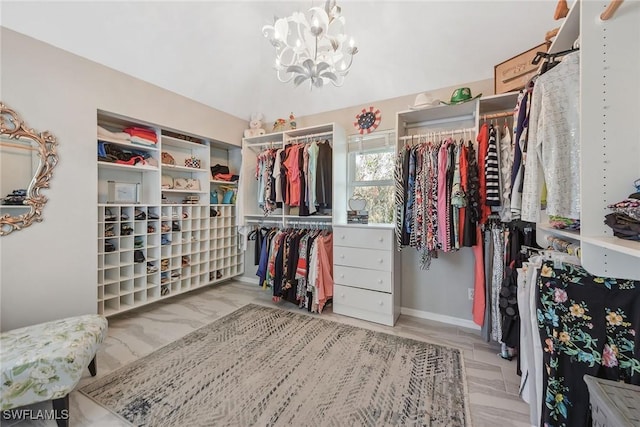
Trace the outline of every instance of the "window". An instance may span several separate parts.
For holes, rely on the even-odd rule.
[[[355,135],[349,136],[348,151],[348,197],[362,198],[366,200],[369,217],[369,223],[392,223],[394,215],[394,201],[395,197],[394,174],[396,153],[395,148],[395,133],[391,131],[383,131],[367,136]]]

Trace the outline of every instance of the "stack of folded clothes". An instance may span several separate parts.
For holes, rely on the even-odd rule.
[[[640,178],[634,182],[637,192],[630,194],[628,198],[619,202],[609,205],[608,208],[614,212],[605,216],[605,224],[612,228],[615,236],[623,239],[640,241]]]
[[[137,127],[129,127],[122,130],[130,136],[130,141],[135,144],[139,144],[149,146],[155,146],[157,143],[157,135],[155,131],[149,129]]]
[[[131,142],[129,134],[124,132],[113,132],[99,125],[97,127],[97,132],[98,140],[101,141],[112,142],[129,143]]]

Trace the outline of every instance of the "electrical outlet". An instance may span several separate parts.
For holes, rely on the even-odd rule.
[[[468,288],[468,298],[469,300],[473,300],[474,298],[474,289],[472,288]]]

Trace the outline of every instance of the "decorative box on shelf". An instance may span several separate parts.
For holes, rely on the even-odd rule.
[[[201,167],[201,163],[200,159],[196,158],[195,156],[191,156],[191,157],[185,159],[185,166],[187,167],[200,169]]]
[[[130,183],[111,181],[107,181],[107,203],[124,204],[138,204],[140,201],[140,183]]]
[[[350,224],[368,224],[368,217],[369,219],[368,211],[347,211],[347,223]]]
[[[525,84],[538,72],[538,65],[533,65],[532,62],[537,52],[547,52],[549,44],[543,43],[517,55],[499,64],[494,66],[494,84],[495,94],[500,94],[518,90],[524,88]]]

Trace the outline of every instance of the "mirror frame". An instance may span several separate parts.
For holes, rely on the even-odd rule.
[[[42,189],[48,188],[54,168],[58,162],[56,138],[48,131],[38,133],[33,129],[29,129],[26,124],[16,112],[0,101],[0,135],[10,139],[29,139],[36,143],[39,156],[39,164],[36,172],[29,185],[24,203],[30,206],[29,212],[19,215],[13,216],[9,214],[0,215],[0,236],[5,236],[16,230],[20,230],[43,220],[42,211],[48,199],[40,193]]]

